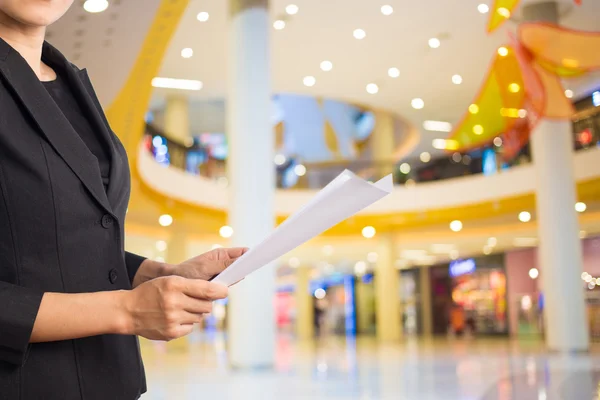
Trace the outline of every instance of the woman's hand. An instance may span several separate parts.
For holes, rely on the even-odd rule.
[[[140,285],[135,289],[126,293],[123,304],[127,317],[127,322],[124,334],[137,335],[154,340],[172,340],[190,334],[193,328],[193,324],[201,322],[202,316],[212,311],[212,302],[227,297],[228,291],[226,286],[197,279],[187,279],[176,276],[170,276],[151,280]]]

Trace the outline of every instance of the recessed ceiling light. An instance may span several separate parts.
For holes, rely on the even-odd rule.
[[[475,135],[480,135],[484,133],[484,129],[482,125],[475,125],[473,128],[473,133],[477,134]]]
[[[511,93],[518,93],[520,90],[520,85],[516,83],[513,83],[509,84],[508,88]]]
[[[498,242],[496,237],[490,237],[487,242],[488,246],[494,247],[497,245],[497,241]]]
[[[577,202],[575,205],[575,210],[580,213],[582,213],[586,211],[587,207],[586,203],[582,202]]]
[[[423,109],[425,104],[423,100],[420,98],[414,98],[411,102],[412,107],[415,109]]]
[[[402,163],[399,168],[400,172],[404,174],[406,174],[410,173],[411,169],[410,164],[406,163]]]
[[[192,57],[193,55],[193,49],[191,48],[184,48],[183,50],[182,48],[181,55],[182,57],[187,59]]]
[[[532,216],[530,215],[532,214],[526,211],[521,211],[523,212],[520,212],[518,217],[519,221],[523,222],[527,222],[531,221]]]
[[[297,164],[294,168],[294,172],[297,176],[301,177],[305,175],[307,171],[306,167],[305,166],[301,164]]]
[[[303,82],[305,86],[310,87],[314,86],[316,83],[316,78],[313,76],[306,76],[305,78],[304,76]]]
[[[197,14],[197,20],[201,22],[205,22],[209,20],[209,16],[210,17],[208,12],[201,12]]]
[[[400,70],[397,68],[393,67],[388,69],[388,75],[392,78],[398,78],[400,75]]]
[[[503,46],[498,49],[498,54],[503,57],[507,56],[509,52],[507,48]]]
[[[97,13],[105,11],[108,8],[109,4],[107,0],[86,0],[83,6],[85,11],[92,13]]]
[[[565,91],[565,96],[570,99],[573,98],[574,94],[574,92],[572,90],[568,89],[566,90]]]
[[[366,36],[366,32],[362,29],[355,29],[353,33],[354,37],[359,40],[361,40],[365,38]]]
[[[454,232],[460,232],[463,228],[463,223],[459,220],[455,220],[450,223],[450,229]]]
[[[481,14],[485,14],[489,12],[489,6],[487,4],[483,4],[483,3],[478,5],[478,10]]]
[[[469,107],[469,112],[472,114],[477,114],[479,111],[479,106],[475,104],[471,104]]]
[[[333,63],[330,61],[326,61],[328,60],[321,62],[320,67],[323,71],[331,71],[333,67]]]
[[[423,122],[423,127],[425,130],[437,132],[451,132],[452,130],[452,124],[448,122],[444,121],[437,121],[427,120]]]
[[[529,270],[529,275],[531,279],[537,279],[539,275],[539,271],[538,269],[534,267]]]
[[[276,20],[273,24],[274,29],[279,30],[281,30],[285,28],[286,24],[286,22],[282,20]]]
[[[279,166],[280,166],[286,163],[287,159],[285,155],[281,154],[277,154],[274,158],[274,163]]]
[[[371,226],[367,226],[362,229],[362,236],[368,239],[372,238],[375,236],[376,232],[375,228]]]
[[[164,88],[186,90],[201,90],[203,86],[202,81],[171,78],[155,77],[152,81],[152,86],[158,88]]]
[[[383,15],[388,16],[392,14],[393,12],[394,11],[392,6],[390,5],[384,5],[381,7],[381,11]]]
[[[173,218],[171,215],[167,214],[164,214],[159,217],[159,224],[164,227],[166,227],[170,226],[173,222]]]
[[[420,160],[425,163],[428,163],[431,159],[431,154],[428,152],[422,152],[420,155]]]
[[[510,18],[511,14],[509,10],[508,9],[504,7],[501,7],[497,9],[497,13],[501,15],[502,17],[506,18]]]
[[[432,38],[430,39],[429,39],[428,43],[431,48],[436,49],[440,47],[441,43],[439,39],[437,38]]]
[[[234,232],[232,227],[225,225],[227,226],[223,226],[219,229],[219,233],[221,237],[226,238],[230,238],[233,234]]]
[[[374,94],[378,93],[379,90],[378,85],[377,85],[374,83],[369,83],[366,87],[366,91],[370,94]]]
[[[460,85],[462,83],[463,79],[461,75],[456,74],[452,76],[452,82],[457,85]]]
[[[294,4],[290,4],[286,6],[286,13],[290,15],[294,15],[298,13],[299,9],[300,8],[296,5]]]
[[[503,141],[501,137],[496,137],[495,139],[494,137],[493,144],[497,147],[501,147],[503,143]]]

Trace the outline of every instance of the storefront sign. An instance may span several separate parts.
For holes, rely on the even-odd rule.
[[[465,260],[460,260],[454,261],[450,263],[449,270],[449,274],[451,277],[455,277],[467,274],[473,273],[476,269],[476,264],[474,259],[467,259]]]

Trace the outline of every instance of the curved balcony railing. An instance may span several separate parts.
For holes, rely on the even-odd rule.
[[[429,160],[409,159],[397,163],[368,160],[350,160],[315,163],[308,163],[292,158],[279,157],[274,167],[277,171],[277,188],[316,189],[324,186],[345,169],[349,169],[365,179],[376,180],[392,172],[395,184],[412,185],[418,183],[436,181],[477,174],[493,174],[501,170],[517,165],[529,163],[531,159],[529,147],[524,147],[518,156],[507,162],[502,161],[501,146],[492,145],[467,153],[456,153]],[[226,185],[226,159],[217,157],[213,149],[198,142],[183,143],[174,139],[168,134],[151,125],[147,125],[144,141],[144,148],[153,155],[154,159],[159,163],[172,166],[200,176],[218,181]],[[577,151],[600,145],[600,107],[579,111],[573,122],[573,147]]]

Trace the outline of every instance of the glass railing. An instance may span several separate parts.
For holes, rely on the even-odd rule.
[[[453,153],[431,159],[422,155],[418,158],[406,159],[399,162],[391,162],[368,160],[350,160],[314,163],[309,163],[293,158],[279,156],[274,163],[277,173],[277,188],[307,189],[318,189],[323,187],[344,170],[348,169],[366,179],[374,181],[392,172],[396,185],[413,185],[418,183],[431,182],[478,174],[492,175],[514,166],[530,163],[531,159],[529,145],[525,146],[518,155],[510,160],[503,159],[501,142],[467,153]],[[191,173],[215,180],[224,185],[227,185],[226,164],[226,157],[219,157],[227,151],[215,152],[213,147],[203,145],[198,139],[185,144],[151,125],[147,125],[144,140],[144,146],[153,156],[158,163],[175,167]],[[600,146],[600,107],[579,111],[573,121],[573,147],[577,151],[593,147]]]

